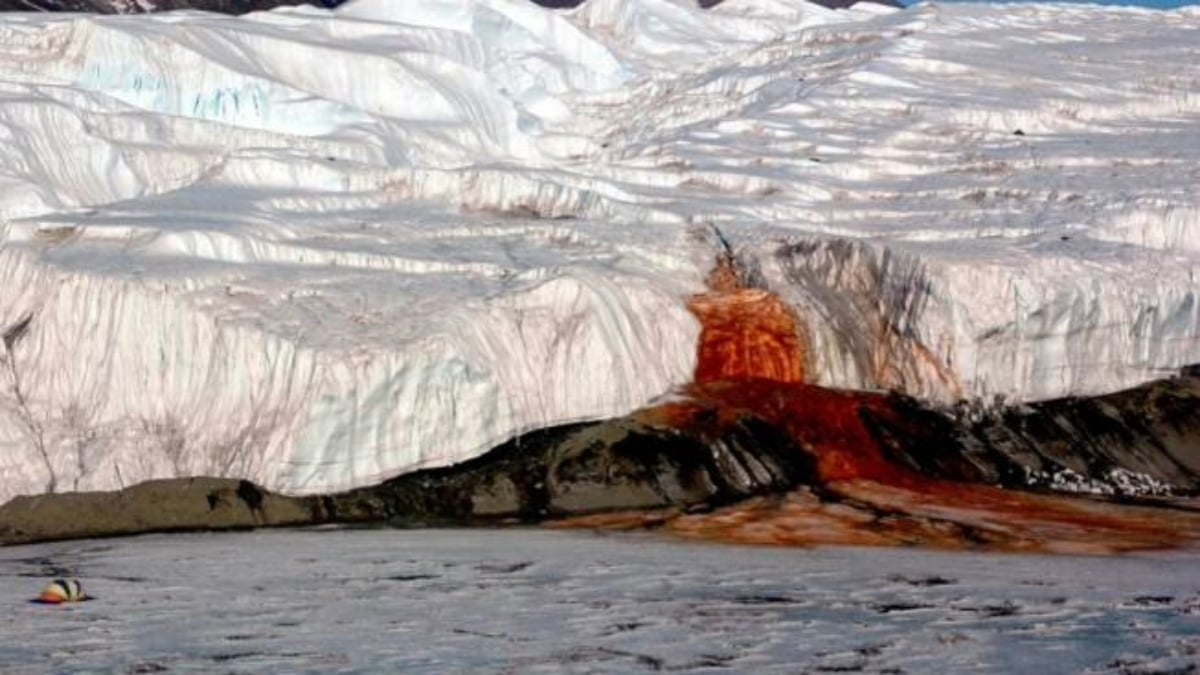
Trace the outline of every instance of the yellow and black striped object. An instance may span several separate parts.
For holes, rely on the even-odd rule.
[[[42,589],[36,601],[41,603],[56,604],[84,601],[90,599],[84,592],[79,581],[75,579],[57,579],[46,584]]]

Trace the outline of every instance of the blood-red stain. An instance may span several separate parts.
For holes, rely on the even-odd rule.
[[[1089,499],[1022,492],[986,485],[951,482],[928,477],[890,460],[879,439],[864,422],[864,412],[898,430],[913,426],[887,395],[874,392],[836,391],[804,383],[807,351],[799,318],[778,296],[762,290],[741,288],[731,265],[722,260],[709,280],[710,292],[693,298],[690,306],[702,326],[695,378],[685,400],[641,411],[642,422],[686,430],[698,418],[755,416],[781,430],[816,460],[819,489],[802,488],[774,499],[756,499],[710,513],[684,515],[676,512],[611,514],[572,520],[569,525],[611,527],[659,525],[680,535],[735,542],[783,545],[842,544],[871,545],[923,545],[941,548],[983,547],[1001,550],[1094,553],[1169,547],[1200,539],[1200,501],[1175,501],[1170,509],[1126,505]],[[921,438],[920,429],[912,429],[912,438]]]
[[[702,324],[697,367],[693,378],[696,383],[758,379],[790,383],[804,382],[805,373],[805,349],[799,337],[795,315],[779,297],[761,290],[740,289],[723,293],[714,292],[694,298],[689,307]]]

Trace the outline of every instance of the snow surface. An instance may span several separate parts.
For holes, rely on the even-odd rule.
[[[685,304],[702,283],[724,236],[759,280],[798,308],[812,347],[808,371],[823,385],[896,388],[937,400],[1004,395],[1012,401],[1114,390],[1200,360],[1200,308],[1195,277],[1200,257],[1200,13],[1056,5],[860,7],[840,12],[787,0],[728,0],[709,12],[671,0],[591,0],[575,12],[551,12],[520,0],[356,0],[333,12],[304,6],[236,17],[190,12],[135,17],[22,14],[0,15],[0,330],[33,316],[27,332],[6,342],[0,369],[0,499],[50,489],[107,489],[154,477],[196,474],[237,475],[292,494],[335,490],[472,457],[526,429],[626,413],[690,380],[699,328]]]
[[[0,549],[0,669],[7,673],[106,672],[637,672],[669,670],[738,672],[1075,673],[1185,672],[1200,659],[1200,594],[1196,552],[1101,558],[938,553],[896,549],[769,549],[681,544],[652,538],[537,531],[410,531],[380,530],[156,536]],[[48,576],[77,575],[96,600],[71,606],[28,605]]]

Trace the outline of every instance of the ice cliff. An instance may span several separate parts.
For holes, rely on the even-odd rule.
[[[472,457],[526,430],[627,413],[693,379],[701,328],[690,308],[719,254],[733,255],[746,288],[768,290],[788,303],[807,362],[792,369],[818,385],[898,389],[936,401],[994,397],[1021,400],[1112,391],[1200,361],[1200,84],[1195,71],[1200,12],[1036,5],[829,9],[784,0],[729,0],[709,10],[670,0],[593,0],[570,12],[552,12],[518,0],[355,0],[333,11],[303,6],[233,17],[186,11],[144,17],[0,14],[0,501],[20,493],[118,487],[153,477],[200,474],[244,476],[286,493],[330,492]]]

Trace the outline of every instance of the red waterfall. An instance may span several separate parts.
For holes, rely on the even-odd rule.
[[[913,427],[888,396],[880,393],[830,390],[804,383],[809,352],[804,341],[805,330],[795,313],[774,293],[740,286],[731,262],[721,260],[709,280],[710,291],[691,299],[690,308],[702,324],[696,371],[688,400],[641,411],[639,418],[648,423],[686,429],[702,412],[730,420],[747,413],[776,426],[816,459],[820,485],[801,487],[786,495],[753,500],[705,514],[621,514],[575,519],[574,525],[625,527],[656,522],[681,535],[747,543],[790,545],[834,544],[923,545],[944,548],[984,547],[994,549],[1099,553],[1174,546],[1200,537],[1200,512],[1194,502],[1180,502],[1167,509],[1014,491],[985,485],[957,483],[929,478],[894,462],[864,421],[864,412],[898,430]],[[912,429],[912,438],[921,438],[920,429]]]

